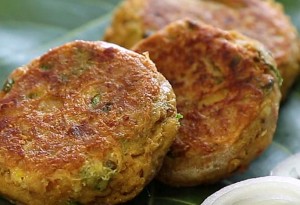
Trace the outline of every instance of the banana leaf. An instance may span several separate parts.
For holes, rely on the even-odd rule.
[[[3,85],[7,77],[11,72],[15,68],[25,64],[54,47],[73,40],[97,40],[101,39],[105,29],[110,22],[113,10],[119,4],[121,0],[0,0],[0,85]],[[300,151],[300,80],[295,85],[285,101],[281,106],[277,128],[272,145],[257,159],[253,162],[245,172],[237,174],[217,184],[209,186],[201,186],[189,188],[173,188],[162,184],[154,180],[145,188],[143,192],[128,204],[133,205],[198,205],[208,196],[226,185],[249,178],[269,175],[271,169],[277,164],[289,156]],[[296,26],[300,31],[300,0],[277,0],[283,4],[286,12]],[[3,198],[0,198],[0,205],[7,205],[11,204]]]

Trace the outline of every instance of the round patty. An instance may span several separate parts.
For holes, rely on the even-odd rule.
[[[140,52],[148,51],[158,70],[170,81],[177,97],[177,109],[183,116],[178,135],[167,156],[158,177],[161,181],[174,186],[188,186],[211,183],[215,182],[228,176],[238,169],[243,169],[271,143],[277,121],[279,104],[281,95],[279,87],[280,81],[274,60],[260,43],[249,39],[235,32],[227,32],[214,27],[186,20],[172,23],[164,29],[142,41],[133,50]]]
[[[175,137],[179,123],[176,117],[176,109],[175,96],[169,83],[156,69],[153,63],[147,57],[109,43],[76,41],[54,49],[26,66],[16,69],[7,80],[0,95],[0,194],[17,203],[35,205],[43,204],[47,205],[88,204],[112,205],[127,201],[137,195],[152,178],[160,167],[164,156]]]
[[[173,21],[185,18],[200,20],[208,24],[227,30],[236,30],[263,43],[271,52],[276,61],[279,70],[284,80],[281,90],[284,97],[295,80],[299,72],[299,63],[300,51],[298,41],[298,34],[288,18],[284,13],[281,5],[271,0],[261,1],[263,0],[125,0],[116,13],[111,26],[107,31],[104,39],[129,48],[140,40],[165,26]]]

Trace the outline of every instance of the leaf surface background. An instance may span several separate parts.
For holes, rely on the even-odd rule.
[[[0,84],[2,85],[12,70],[27,63],[52,48],[73,40],[99,40],[110,21],[113,10],[121,0],[0,0]],[[278,163],[292,154],[300,152],[300,80],[295,85],[288,97],[281,107],[277,130],[272,145],[256,160],[250,165],[249,169],[213,186],[186,188],[172,188],[155,181],[145,188],[141,194],[128,204],[135,205],[199,205],[205,198],[225,185],[241,180],[249,178],[269,175],[270,170]],[[300,0],[277,0],[284,5],[286,11],[295,25],[300,31]],[[3,199],[0,199],[0,205],[8,205],[10,203]]]

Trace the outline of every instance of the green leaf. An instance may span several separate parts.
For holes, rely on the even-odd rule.
[[[300,27],[300,14],[299,10],[300,6],[300,1],[298,0],[276,0],[285,6],[284,7],[284,8],[286,12],[291,18],[291,19],[298,29],[299,31]]]
[[[75,39],[88,40],[99,40],[103,34],[104,30],[110,21],[112,12],[115,7],[121,0],[0,0],[0,83],[2,87],[11,71],[17,67],[26,64],[49,49]],[[263,155],[253,162],[246,172],[237,174],[229,179],[212,186],[187,188],[172,188],[155,181],[145,188],[141,194],[128,204],[133,205],[199,205],[205,198],[225,185],[248,178],[269,175],[270,170],[278,163],[292,154],[300,151],[300,82],[298,82],[281,108],[277,131],[273,143]],[[284,5],[287,12],[300,31],[300,0],[280,0]],[[8,205],[10,203],[3,199],[0,199],[0,205]]]
[[[0,0],[0,73],[0,82],[3,82],[13,69],[19,66],[26,64],[32,59],[37,57],[49,49],[69,41],[78,39],[83,40],[99,40],[103,34],[104,30],[108,24],[111,16],[111,12],[121,0],[50,0]]]

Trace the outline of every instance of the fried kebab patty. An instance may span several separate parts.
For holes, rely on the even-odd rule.
[[[153,177],[161,165],[163,158],[174,139],[179,124],[176,118],[176,109],[175,96],[169,82],[157,71],[155,66],[147,57],[111,44],[103,42],[95,42],[75,41],[54,49],[27,65],[17,69],[11,74],[0,93],[0,193],[15,203],[35,205],[95,204],[108,205],[121,203],[134,197]]]
[[[211,25],[227,30],[236,30],[249,37],[256,39],[265,45],[271,52],[276,61],[279,70],[284,80],[281,90],[284,97],[295,80],[299,72],[299,62],[300,52],[298,35],[295,28],[291,23],[288,17],[284,14],[282,6],[272,0],[199,0],[125,0],[115,14],[111,27],[108,29],[104,38],[107,41],[113,42],[126,47],[131,48],[134,44],[170,23],[176,20],[187,18],[199,20]]]
[[[236,32],[228,32],[208,25],[187,20],[182,20],[171,24],[157,33],[142,41],[133,49],[141,53],[147,51],[160,72],[170,81],[177,98],[177,109],[183,116],[177,137],[164,161],[163,166],[158,177],[162,182],[175,186],[188,186],[213,183],[230,175],[236,170],[243,169],[271,143],[276,126],[281,95],[279,86],[280,81],[274,60],[260,43],[243,36]]]

